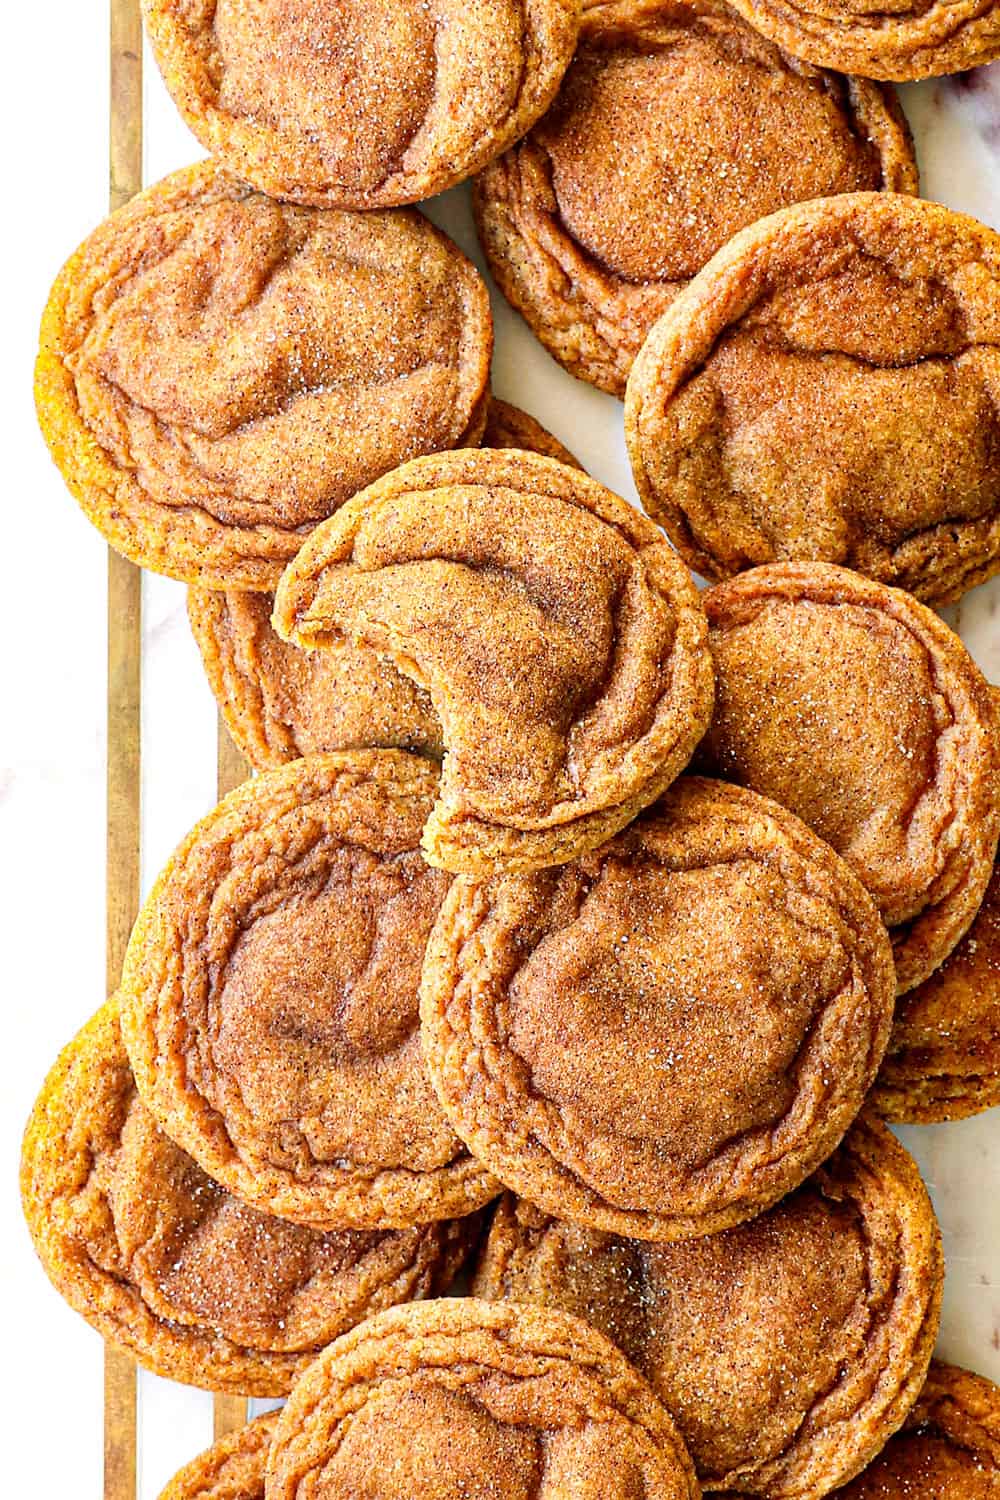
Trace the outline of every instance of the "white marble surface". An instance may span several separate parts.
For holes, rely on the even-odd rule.
[[[103,213],[106,200],[106,16],[104,0],[17,8],[12,16],[3,108],[4,140],[12,146],[5,187],[24,216],[4,238],[5,333],[3,355],[6,511],[0,750],[0,910],[3,922],[3,994],[9,1025],[3,1047],[0,1272],[10,1353],[3,1362],[4,1462],[11,1493],[98,1496],[100,1487],[101,1357],[98,1337],[62,1305],[34,1261],[20,1217],[15,1181],[20,1130],[43,1074],[58,1048],[103,999],[104,779],[104,548],[62,488],[35,428],[29,387],[38,315],[58,264]],[[143,888],[180,836],[214,801],[214,711],[186,625],[182,587],[147,575],[144,590]],[[944,1229],[948,1268],[942,1352],[1000,1380],[1000,1111],[964,1123],[903,1131],[927,1175]],[[994,67],[970,82],[920,85],[902,91],[917,138],[926,194],[1000,226],[1000,70]],[[596,476],[633,499],[618,404],[558,370],[506,306],[498,302],[494,387],[551,426]],[[141,1375],[140,1496],[151,1500],[177,1466],[210,1440],[210,1397]],[[147,182],[201,155],[172,109],[151,66],[146,70]],[[951,616],[991,679],[1000,682],[1000,584],[999,580],[969,595]],[[430,214],[476,256],[464,190],[430,205]]]

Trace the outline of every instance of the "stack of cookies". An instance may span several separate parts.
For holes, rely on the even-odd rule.
[[[932,1358],[944,1275],[938,1227],[918,1169],[883,1121],[949,1120],[1000,1103],[1000,701],[936,607],[1000,570],[1000,235],[917,196],[912,141],[887,79],[930,75],[1000,56],[1000,5],[937,3],[877,16],[713,0],[620,0],[579,12],[569,0],[192,5],[146,0],[148,32],[173,98],[214,158],[146,191],[92,234],[59,275],[43,321],[37,407],[52,454],[86,513],[124,556],[189,584],[189,619],[227,726],[257,773],[195,827],[159,876],[134,928],[120,987],[64,1052],[43,1088],[24,1141],[24,1207],[44,1268],[71,1305],[149,1369],[211,1390],[290,1400],[178,1474],[168,1500],[694,1500],[701,1490],[768,1497],[1000,1494],[1000,1391]],[[529,415],[491,395],[489,293],[474,266],[411,205],[472,175],[481,244],[499,286],[560,363],[623,400],[626,438],[644,514],[598,483]]]

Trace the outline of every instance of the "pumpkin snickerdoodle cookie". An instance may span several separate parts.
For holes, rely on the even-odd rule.
[[[27,1222],[46,1273],[66,1300],[106,1338],[161,1375],[201,1387],[261,1396],[282,1395],[322,1346],[374,1310],[446,1289],[474,1242],[478,1218],[398,1231],[321,1233],[252,1210],[211,1181],[160,1129],[138,1097],[120,1035],[117,1000],[110,1001],[65,1051],[46,1081],[27,1128],[22,1165],[22,1193]]]
[[[344,642],[335,650],[305,652],[278,637],[271,624],[274,595],[246,590],[190,589],[188,596],[188,614],[211,687],[235,743],[256,769],[270,769],[305,754],[345,748],[380,746],[413,750],[440,759],[443,752],[440,726],[425,692],[372,649]],[[558,440],[528,414],[503,401],[491,397],[481,445],[490,448],[517,448],[542,453],[579,469],[579,465]]]
[[[189,0],[142,0],[147,33],[169,92],[198,140],[244,179],[277,198],[324,207],[370,209],[426,200],[469,176],[522,135],[546,108],[572,56],[579,26],[579,0],[306,0],[277,0],[249,5],[233,0],[191,4]]]
[[[403,1226],[467,1214],[493,1198],[500,1188],[467,1152],[439,1108],[424,1068],[419,1032],[418,987],[426,942],[450,879],[427,865],[418,850],[420,832],[436,797],[437,767],[401,752],[371,750],[310,757],[254,779],[230,794],[183,842],[160,876],[135,925],[122,979],[122,1029],[140,1094],[165,1131],[216,1181],[257,1208],[318,1228]]]
[[[798,559],[840,563],[939,605],[1000,571],[1000,234],[939,205],[899,194],[857,193],[796,205],[770,216],[735,236],[678,297],[650,333],[629,377],[625,416],[627,441],[638,491],[647,511],[663,525],[689,565],[709,579],[723,579],[755,564]]]
[[[752,792],[700,778],[684,777],[622,835],[566,867],[529,874],[453,883],[428,944],[421,989],[421,1018],[427,1066],[449,1120],[481,1161],[507,1185],[554,1214],[584,1224],[655,1241],[710,1234],[762,1212],[798,1184],[832,1151],[862,1106],[887,1042],[895,987],[889,943],[873,903],[843,861],[786,810]]]
[[[617,395],[623,395],[629,370],[649,330],[680,289],[737,230],[792,202],[861,189],[916,192],[919,180],[906,122],[891,90],[809,67],[782,53],[719,0],[623,0],[587,11],[579,47],[554,103],[529,134],[477,178],[475,204],[480,239],[500,288],[556,359],[573,373]]]
[[[960,639],[932,612],[908,595],[828,564],[800,563],[757,568],[704,593],[717,678],[716,707],[702,752],[719,775],[746,785],[790,808],[845,858],[873,896],[892,935],[899,989],[910,990],[942,962],[974,919],[990,877],[1000,829],[1000,735],[991,690]]]
[[[335,646],[343,639],[381,651],[430,695],[446,750],[439,793],[421,843],[428,860],[442,868],[479,873],[562,863],[623,827],[682,771],[711,713],[712,681],[703,610],[692,580],[656,527],[599,483],[550,459],[520,451],[468,450],[411,462],[357,496],[306,542],[277,591],[274,624],[281,636],[305,647]]]
[[[579,1319],[545,1309],[448,1298],[370,1320],[326,1350],[296,1386],[279,1419],[267,1465],[267,1500],[293,1500],[307,1494],[330,1500],[529,1500],[597,1500],[696,1500],[699,1492],[690,1459],[670,1415],[648,1385],[610,1342]]]
[[[892,6],[879,10],[860,0],[761,0],[731,0],[753,26],[794,55],[820,65],[859,74],[867,78],[906,81],[966,71],[1000,57],[1000,7],[995,0],[896,0]]]
[[[113,546],[137,563],[189,582],[269,590],[310,529],[362,486],[415,455],[479,440],[484,424],[492,329],[486,289],[477,272],[452,243],[415,210],[363,215],[298,208],[268,199],[206,162],[175,174],[135,198],[94,232],[64,267],[53,288],[42,324],[35,390],[40,422],[56,463],[85,512]]]
[[[1000,1104],[1000,861],[994,869],[981,906],[970,928],[942,965],[898,1001],[889,1046],[871,1096],[871,1105],[886,1117],[897,1122],[922,1123],[963,1118]]]
[[[1000,1493],[1000,1389],[991,1382],[971,1372],[934,1360],[921,1396],[902,1427],[868,1469],[838,1494],[840,1500],[936,1500],[996,1500]]]
[[[278,1412],[269,1412],[249,1423],[240,1430],[228,1434],[178,1472],[159,1496],[159,1500],[265,1500],[265,1475],[268,1453],[278,1416]]]
[[[647,1378],[675,1418],[706,1488],[777,1498],[822,1496],[859,1471],[903,1420],[921,1388],[936,1335],[943,1277],[941,1250],[931,1204],[913,1161],[883,1125],[861,1119],[827,1163],[795,1193],[755,1221],[706,1238],[653,1245],[563,1223],[510,1196],[502,1199],[472,1288],[480,1296],[555,1306],[588,1320],[616,1342]]]

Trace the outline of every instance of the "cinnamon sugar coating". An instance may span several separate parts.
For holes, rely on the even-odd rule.
[[[840,1500],[942,1500],[995,1500],[1000,1493],[1000,1389],[991,1382],[971,1372],[934,1360],[920,1398],[902,1427],[868,1469],[841,1492]]]
[[[565,861],[623,827],[683,769],[711,712],[712,683],[703,610],[693,582],[657,529],[606,488],[560,463],[521,451],[469,450],[411,462],[357,496],[309,539],[284,575],[276,597],[274,623],[279,635],[304,647],[329,649],[345,639],[383,653],[430,695],[447,748],[437,800],[421,845],[432,865],[469,872],[546,866]]]
[[[716,709],[702,752],[718,774],[753,788],[790,808],[845,858],[874,898],[891,933],[899,988],[908,991],[940,965],[975,918],[989,881],[1000,830],[1000,732],[989,687],[959,638],[932,612],[906,594],[829,565],[801,563],[758,568],[705,592],[717,686]]]
[[[41,1262],[59,1293],[103,1336],[158,1374],[205,1388],[261,1396],[282,1396],[322,1347],[370,1313],[409,1298],[435,1295],[449,1285],[475,1240],[477,1219],[432,1225],[405,1231],[320,1233],[252,1210],[211,1181],[160,1129],[138,1097],[120,1036],[117,1000],[110,1001],[64,1051],[43,1087],[25,1134],[21,1184],[25,1215]]]
[[[250,6],[238,0],[142,0],[146,30],[165,83],[183,117],[203,145],[246,181],[274,197],[322,207],[371,209],[424,200],[465,179],[522,135],[546,108],[572,56],[579,26],[579,0],[306,0],[274,0]]]
[[[399,1227],[468,1214],[494,1197],[499,1187],[468,1153],[448,1124],[425,1073],[419,1034],[418,987],[426,942],[450,880],[424,862],[417,845],[438,784],[436,766],[401,752],[372,750],[311,757],[253,779],[231,794],[185,839],[158,879],[137,921],[127,952],[122,987],[122,1028],[139,1092],[163,1129],[218,1183],[256,1208],[322,1229]]]
[[[970,218],[917,198],[887,193],[855,193],[786,208],[736,235],[677,298],[651,332],[631,372],[626,401],[626,437],[639,495],[647,511],[664,526],[690,567],[710,579],[723,579],[755,564],[800,559],[838,563],[942,605],[1000,570],[1000,235]]]
[[[335,649],[307,653],[280,639],[271,625],[274,595],[243,590],[189,589],[188,614],[210,684],[233,740],[255,769],[270,769],[307,753],[375,746],[411,750],[439,760],[443,752],[440,727],[427,694],[371,648],[343,642]],[[529,449],[579,468],[577,460],[532,417],[512,405],[491,397],[482,442],[483,447]]]
[[[644,1374],[676,1418],[706,1490],[776,1497],[821,1497],[856,1473],[901,1424],[921,1389],[936,1334],[944,1276],[939,1237],[928,1196],[913,1161],[882,1125],[861,1119],[828,1162],[795,1193],[755,1221],[703,1239],[653,1245],[563,1223],[509,1195],[500,1201],[473,1286],[475,1295],[555,1306],[586,1319],[615,1341]]]
[[[475,1496],[507,1500],[696,1500],[699,1493],[691,1462],[670,1416],[648,1385],[610,1342],[578,1319],[540,1308],[493,1304],[468,1299],[443,1300],[373,1318],[326,1350],[298,1383],[279,1420],[267,1468],[267,1500],[294,1500],[309,1493],[325,1500],[458,1500]]]
[[[238,1431],[226,1435],[178,1472],[159,1496],[159,1500],[265,1500],[265,1472],[268,1453],[278,1414],[271,1411],[257,1418]]]
[[[823,0],[733,0],[734,5],[759,31],[795,55],[823,66],[837,68],[870,78],[903,81],[921,79],[973,69],[1000,57],[1000,7],[995,0],[899,0],[890,8],[875,11],[861,0],[841,0],[834,6]]]
[[[779,51],[720,0],[621,0],[588,9],[575,58],[549,111],[521,141],[477,178],[475,204],[480,239],[499,287],[556,359],[578,377],[622,397],[629,370],[648,332],[683,286],[735,232],[791,202],[858,190],[917,191],[918,175],[908,128],[894,95],[879,85],[812,68]]]
[[[834,1149],[860,1108],[884,1052],[891,1019],[895,983],[889,944],[872,902],[845,864],[788,811],[750,791],[685,776],[623,834],[568,866],[536,873],[454,882],[428,943],[421,989],[421,1018],[426,1064],[447,1116],[474,1153],[502,1182],[553,1214],[583,1224],[654,1241],[710,1234],[759,1214],[800,1183]]]
[[[979,912],[967,932],[942,965],[898,1002],[888,1050],[871,1096],[872,1106],[887,1118],[897,1122],[922,1123],[963,1118],[1000,1104],[1000,863],[996,863]]]
[[[270,590],[310,529],[363,485],[415,455],[479,440],[484,425],[492,327],[485,285],[461,252],[416,211],[361,215],[296,207],[264,198],[209,162],[174,174],[132,200],[91,235],[60,272],[43,318],[35,397],[43,433],[69,488],[112,546],[137,563],[191,583]]]

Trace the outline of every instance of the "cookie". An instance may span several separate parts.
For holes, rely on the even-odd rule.
[[[556,460],[572,468],[583,470],[582,464],[559,440],[531,415],[512,404],[491,395],[487,409],[486,423],[480,446],[484,448],[505,449],[513,448],[530,451]]]
[[[946,603],[1000,569],[1000,236],[971,218],[906,195],[859,192],[784,208],[735,236],[682,292],[652,330],[629,376],[625,415],[627,443],[640,498],[693,569],[714,581],[771,561],[812,560],[842,564],[936,604]]]
[[[310,0],[248,5],[235,0],[193,5],[186,0],[142,0],[146,31],[169,93],[194,135],[236,174],[273,197],[321,207],[371,209],[426,200],[465,179],[524,133],[546,108],[572,56],[579,26],[579,0],[480,0],[473,4],[436,0],[432,6],[413,0]]]
[[[329,1341],[374,1311],[407,1299],[435,1295],[448,1286],[475,1242],[479,1218],[400,1231],[319,1233],[252,1210],[211,1181],[159,1128],[137,1096],[120,1035],[117,1001],[111,1000],[65,1050],[43,1087],[26,1131],[22,1162],[22,1202],[37,1253],[54,1287],[101,1335],[159,1375],[201,1387],[258,1396],[280,1396]]]
[[[273,769],[299,757],[332,750],[370,747],[402,749],[440,760],[443,753],[441,729],[428,694],[371,649],[346,642],[329,651],[306,652],[282,640],[271,626],[274,594],[243,590],[192,588],[188,592],[188,618],[213,693],[232,739],[249,763],[258,770]]]
[[[547,866],[568,860],[624,826],[683,770],[711,713],[712,682],[704,615],[693,581],[656,528],[603,486],[560,463],[521,451],[469,450],[411,462],[362,493],[310,537],[284,575],[276,597],[274,624],[280,636],[306,648],[332,648],[345,639],[389,655],[402,672],[427,690],[440,723],[446,752],[437,802],[425,828],[421,847],[432,865],[473,873]]]
[[[871,1097],[872,1106],[890,1120],[908,1123],[927,1123],[964,1118],[1000,1104],[1000,863],[996,863],[981,906],[969,930],[941,966],[898,1002],[889,1045]]]
[[[908,1500],[919,1495],[920,1500],[995,1500],[1000,1493],[1000,1389],[991,1382],[971,1372],[934,1360],[924,1390],[901,1430],[894,1436],[871,1466],[842,1492],[840,1500]]]
[[[705,1487],[767,1497],[822,1496],[854,1475],[898,1428],[919,1393],[936,1335],[943,1277],[941,1247],[931,1205],[914,1162],[882,1125],[861,1119],[836,1152],[800,1189],[758,1220],[706,1238],[655,1245],[568,1225],[509,1195],[501,1200],[473,1286],[475,1295],[555,1306],[586,1319],[615,1341],[648,1379],[679,1425]]]
[[[159,877],[132,933],[122,979],[122,1030],[140,1095],[165,1132],[225,1189],[263,1211],[321,1229],[402,1227],[468,1214],[493,1198],[500,1188],[468,1153],[438,1106],[422,1061],[417,992],[426,942],[450,881],[424,862],[417,845],[437,787],[437,767],[401,752],[372,750],[311,757],[253,779],[232,793],[186,837]]]
[[[427,694],[372,649],[344,642],[335,650],[307,653],[279,639],[272,626],[273,594],[246,591],[193,588],[188,591],[188,615],[208,678],[230,733],[243,755],[257,769],[270,769],[302,755],[325,751],[374,746],[412,750],[439,760],[443,754],[440,727]],[[528,449],[580,468],[568,450],[528,414],[503,401],[491,397],[482,444],[487,447]]]
[[[843,861],[786,810],[754,793],[705,779],[685,776],[624,834],[564,868],[482,881],[458,879],[447,895],[428,944],[421,987],[421,1019],[427,1067],[446,1114],[472,1151],[502,1182],[547,1211],[582,1224],[652,1241],[710,1234],[757,1215],[795,1187],[830,1154],[858,1112],[885,1050],[895,987],[890,946],[873,903]]]
[[[883,11],[875,11],[856,0],[834,9],[821,3],[797,3],[793,0],[732,0],[735,6],[757,30],[795,55],[822,66],[854,72],[868,78],[902,81],[923,79],[973,69],[1000,57],[1000,8],[995,0],[906,0]]]
[[[941,964],[973,921],[989,881],[1000,830],[1000,735],[990,689],[962,642],[935,614],[902,591],[885,587],[843,569],[814,562],[757,568],[704,593],[717,678],[716,707],[702,751],[707,764],[723,777],[751,787],[790,808],[846,859],[875,900],[892,935],[899,990],[910,990]]]
[[[208,163],[176,173],[130,201],[91,235],[60,272],[43,317],[35,399],[43,432],[67,485],[110,544],[134,562],[191,583],[270,590],[310,529],[359,489],[409,457],[478,440],[484,426],[492,327],[485,284],[460,251],[416,211],[359,215],[276,204]]]
[[[564,1497],[611,1500],[695,1500],[699,1493],[690,1460],[667,1411],[613,1345],[578,1319],[543,1309],[489,1304],[469,1298],[444,1300],[371,1319],[324,1352],[296,1387],[278,1422],[267,1469],[267,1500],[295,1500],[308,1492],[330,1500],[456,1500],[474,1495],[499,1500],[560,1500]]]
[[[892,91],[804,65],[765,40],[721,0],[624,0],[587,11],[578,50],[550,110],[516,146],[486,168],[476,181],[475,208],[480,241],[500,289],[551,353],[570,372],[620,397],[645,336],[679,291],[735,232],[786,204],[859,189],[917,192],[918,174],[908,128]]]
[[[179,1471],[159,1496],[159,1500],[265,1500],[265,1472],[268,1453],[277,1419],[277,1412],[269,1412],[216,1442],[213,1446]]]

